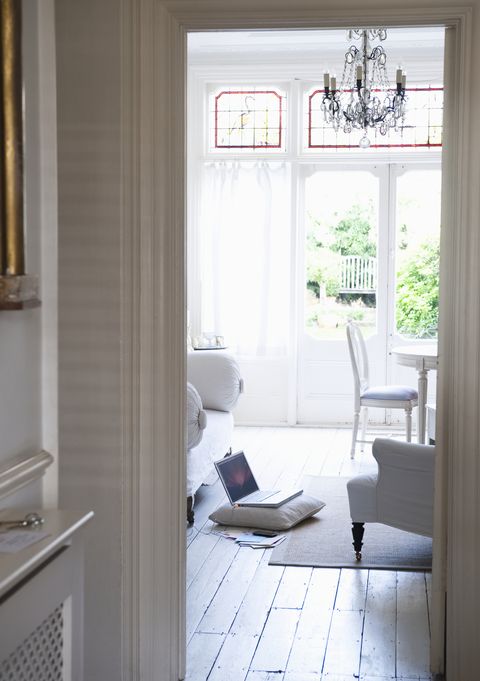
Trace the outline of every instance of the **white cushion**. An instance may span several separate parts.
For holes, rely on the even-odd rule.
[[[231,411],[237,402],[243,386],[238,364],[234,357],[227,352],[216,350],[201,350],[187,353],[187,365],[188,381],[192,383],[200,394],[204,408],[223,411]]]
[[[388,386],[379,386],[371,387],[361,393],[361,397],[365,399],[388,400],[396,400],[401,401],[414,400],[418,399],[418,393],[415,389],[408,386],[400,385],[390,385]]]
[[[325,506],[324,502],[305,494],[301,494],[277,508],[247,507],[241,507],[225,504],[214,511],[209,517],[213,521],[219,524],[283,531],[292,527],[321,510]]]

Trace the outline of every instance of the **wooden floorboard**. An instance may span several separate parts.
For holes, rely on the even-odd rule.
[[[394,678],[396,673],[396,626],[397,604],[397,580],[395,572],[385,571],[370,571],[367,592],[367,597],[361,655],[361,663],[360,672],[362,676]]]
[[[361,681],[430,680],[428,661],[430,627],[429,614],[431,575],[420,573],[268,566],[270,552],[241,548],[214,533],[217,526],[207,518],[213,510],[227,501],[223,489],[217,482],[197,492],[195,506],[195,525],[187,531],[187,681],[348,681],[357,678]],[[241,427],[235,429],[233,449],[245,451],[261,487],[291,487],[300,484],[305,474],[349,477],[374,470],[376,465],[368,444],[362,454],[358,446],[354,461],[350,459],[350,429]]]

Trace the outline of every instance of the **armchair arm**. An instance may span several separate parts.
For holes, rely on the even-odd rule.
[[[188,381],[192,383],[200,395],[204,408],[226,412],[231,411],[237,402],[240,394],[243,390],[243,381],[240,375],[240,370],[237,362],[231,354],[217,350],[205,350],[203,351],[194,351],[187,354],[187,369]]]
[[[377,504],[378,521],[409,531],[428,536],[432,536],[433,520],[434,471],[435,447],[384,439],[376,439],[371,450],[378,463]]]
[[[380,472],[381,467],[398,469],[405,471],[433,473],[434,467],[435,447],[430,445],[423,445],[382,438],[376,438],[373,444],[372,451],[374,457],[378,463]]]

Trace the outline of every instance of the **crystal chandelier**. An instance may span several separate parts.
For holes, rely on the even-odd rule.
[[[371,41],[378,40],[383,43],[387,36],[386,28],[352,29],[348,32],[348,39],[362,40],[359,48],[352,44],[346,52],[342,80],[338,90],[336,78],[328,73],[324,73],[324,92],[322,107],[326,122],[337,131],[341,129],[348,134],[354,129],[363,130],[363,136],[358,144],[362,148],[369,148],[368,128],[376,128],[384,136],[391,129],[399,130],[404,125],[406,75],[400,67],[396,70],[396,89],[390,89],[386,68],[387,55],[380,43],[372,48]]]

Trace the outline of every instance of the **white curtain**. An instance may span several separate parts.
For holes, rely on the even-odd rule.
[[[196,298],[201,300],[202,331],[224,336],[229,347],[239,355],[256,356],[281,356],[287,353],[290,319],[290,247],[291,239],[290,172],[287,164],[279,162],[228,162],[207,163],[202,166],[200,188],[201,204],[197,238],[201,289]]]

